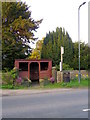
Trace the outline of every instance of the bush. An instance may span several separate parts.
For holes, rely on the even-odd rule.
[[[15,68],[14,68],[10,71],[9,72],[6,68],[5,70],[6,71],[2,73],[2,83],[5,84],[10,85],[14,85],[15,81],[18,76],[18,70]]]
[[[15,82],[17,86],[18,85],[21,85],[22,81],[22,78],[20,77],[18,77]]]
[[[2,84],[12,85],[13,83],[13,79],[10,73],[11,72],[6,72],[8,73],[2,73]]]
[[[73,70],[73,68],[72,68],[67,64],[63,63],[63,70]],[[59,71],[60,71],[60,65],[56,65],[56,70]]]
[[[51,77],[50,80],[51,83],[54,83],[55,81],[54,77]]]
[[[14,67],[10,72],[12,77],[14,80],[18,77],[19,73],[18,69]]]

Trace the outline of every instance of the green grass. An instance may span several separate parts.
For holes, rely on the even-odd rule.
[[[29,87],[21,85],[22,86],[5,85],[0,86],[1,89],[48,89],[61,88],[88,88],[88,83],[90,80],[90,78],[81,79],[81,81],[79,84],[78,79],[79,78],[75,78],[75,79],[69,81],[71,82],[65,83],[66,82],[59,83],[55,83],[53,84],[49,82],[46,84],[40,84],[40,87],[39,85],[37,86],[32,87],[34,86],[31,86]]]
[[[23,86],[19,86],[7,85],[0,85],[0,89],[24,89],[28,87]]]
[[[64,83],[66,82],[59,83],[49,84],[43,87],[48,88],[84,88],[88,87],[88,80],[90,80],[90,78],[86,78],[88,79],[81,79],[81,82],[79,84],[78,79],[71,80],[70,82]]]

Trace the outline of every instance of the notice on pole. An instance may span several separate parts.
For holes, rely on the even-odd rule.
[[[64,47],[61,46],[61,54],[64,54]]]

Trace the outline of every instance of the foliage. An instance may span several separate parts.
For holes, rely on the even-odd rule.
[[[16,80],[16,84],[21,85],[22,81],[22,78],[20,77],[19,76]]]
[[[63,70],[73,70],[73,68],[72,68],[67,64],[63,63]],[[60,71],[60,65],[56,65],[56,70],[59,71]]]
[[[54,32],[49,32],[44,39],[43,46],[42,44],[41,58],[48,58],[52,59],[53,65],[53,66],[58,65],[61,60],[61,46],[65,47],[64,48],[64,57],[63,55],[64,59],[63,58],[64,62],[64,63],[72,65],[70,64],[73,62],[71,62],[73,55],[73,44],[71,39],[68,33],[69,32],[65,32],[65,29],[59,28],[57,27],[55,32],[53,31]]]
[[[51,77],[50,80],[51,83],[54,83],[55,81],[54,77]]]
[[[15,68],[14,68],[10,71],[9,71],[6,69],[5,68],[6,72],[3,72],[2,75],[2,80],[3,84],[12,85],[14,85],[15,80],[18,76],[18,70]]]
[[[43,37],[42,40],[38,40],[36,43],[36,49],[41,52],[42,46],[44,39]]]
[[[14,87],[11,83],[10,85],[2,84],[2,86],[0,86],[0,88],[5,89],[14,89]]]
[[[29,80],[29,79],[25,77],[26,78],[22,78],[19,76],[19,72],[18,69],[14,68],[11,70],[9,72],[7,68],[6,68],[3,73],[2,76],[2,83],[5,87],[7,84],[7,88],[9,85],[12,89],[11,85],[12,86],[16,88],[17,85],[17,87],[20,86],[24,86],[22,87],[26,86],[30,86],[31,82],[31,80]]]
[[[13,85],[13,79],[10,72],[6,72],[8,73],[2,73],[2,84]]]
[[[36,48],[33,50],[32,51],[31,55],[27,58],[32,59],[41,59],[41,51],[44,38],[42,40],[38,40],[36,43]]]
[[[73,70],[73,68],[72,68],[67,64],[63,63],[63,70]]]
[[[3,84],[5,85],[0,86],[0,88],[5,89],[26,89],[26,87],[24,86],[19,86],[21,85],[17,86],[9,85]]]
[[[31,59],[40,59],[40,55],[39,50],[38,52],[35,48],[34,51],[32,51],[31,55],[27,58]]]
[[[88,58],[89,50],[88,52],[89,48],[88,45],[84,43],[80,43],[80,69],[82,69],[83,71],[83,69],[87,70],[88,68],[88,61],[89,63]],[[73,59],[72,65],[74,69],[78,69],[79,64],[78,66],[79,62],[78,57],[78,42],[73,43],[74,45],[74,51],[73,49],[74,53],[73,56],[74,54]]]
[[[10,72],[11,75],[14,80],[18,77],[19,73],[18,69],[14,67]]]
[[[37,89],[41,89],[41,88],[46,89],[50,88],[48,89],[61,88],[87,88],[90,81],[90,78],[89,77],[84,79],[82,78],[80,83],[78,82],[78,78],[77,77],[71,80],[69,81],[71,82],[65,83],[64,82],[56,83],[52,84],[49,80],[47,84],[43,84],[43,87],[42,85],[39,87],[34,87],[34,89],[36,88]],[[5,89],[25,89],[29,88],[29,86],[22,86],[24,85],[16,86],[10,85],[2,84],[2,86],[0,86],[0,88]],[[30,90],[31,89],[33,89],[33,87],[30,86]],[[46,81],[47,81],[47,80],[45,77]]]
[[[59,64],[61,60],[61,46],[63,46],[64,47],[63,62],[64,63],[66,64],[64,65],[66,69],[70,66],[71,67],[69,68],[78,69],[78,42],[73,43],[72,40],[67,31],[64,30],[66,29],[58,28],[57,26],[56,31],[50,32],[47,34],[46,33],[46,38],[45,36],[44,41],[42,45],[41,56],[41,58],[52,59],[53,65],[54,66],[59,65]],[[81,52],[81,69],[83,69],[87,70],[88,68],[88,45],[84,43],[79,44],[81,45],[80,54]],[[68,64],[69,66],[67,66]]]
[[[4,69],[5,67],[11,69],[13,68],[14,64],[14,60],[17,59],[23,59],[28,57],[28,56],[31,52],[31,48],[29,44],[30,42],[30,40],[36,40],[35,36],[34,38],[34,32],[39,28],[39,24],[43,21],[41,20],[36,21],[32,18],[31,17],[31,10],[30,12],[28,5],[27,7],[26,3],[20,2],[2,2],[2,68]]]
[[[30,81],[27,77],[23,78],[22,78],[18,76],[16,80],[15,81],[15,86],[18,86],[16,87],[21,86],[26,87],[30,87],[31,83],[31,79]]]
[[[78,81],[78,78],[74,78],[76,79],[73,79],[69,82],[65,83],[65,82],[56,83],[52,84],[47,84],[49,85],[44,86],[44,88],[49,88],[53,89],[54,88],[85,88],[83,87],[87,88],[88,87],[88,83],[90,80],[90,78],[83,79],[82,77],[80,84]]]

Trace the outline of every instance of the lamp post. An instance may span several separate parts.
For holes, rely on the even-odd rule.
[[[80,7],[86,3],[87,2],[83,2],[79,7],[78,10],[78,37],[79,49],[79,84],[81,79],[80,66]]]

